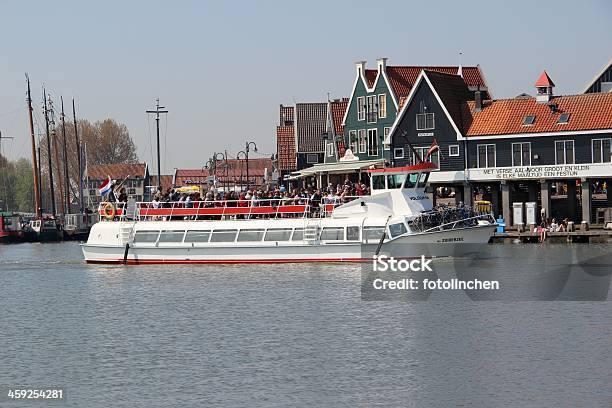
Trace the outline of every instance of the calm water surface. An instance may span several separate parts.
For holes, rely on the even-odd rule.
[[[68,398],[60,405],[33,402],[13,404],[0,399],[0,406],[137,407],[276,407],[299,406],[336,407],[460,406],[493,407],[612,407],[612,302],[365,302],[360,300],[360,267],[352,265],[217,266],[96,266],[83,264],[78,243],[0,245],[0,385],[64,387]]]

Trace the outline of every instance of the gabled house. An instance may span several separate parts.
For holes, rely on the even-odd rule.
[[[127,190],[128,199],[132,199],[138,202],[148,200],[148,193],[146,188],[150,183],[148,167],[146,163],[134,163],[132,164],[117,164],[95,165],[88,165],[84,176],[86,180],[83,190],[84,199],[90,209],[96,208],[99,203],[106,199],[99,194],[99,187],[109,176]]]
[[[489,90],[483,74],[479,66],[464,67],[458,66],[393,66],[387,65],[387,58],[379,58],[377,62],[377,69],[366,69],[366,61],[356,62],[356,74],[351,95],[343,120],[345,145],[351,149],[352,153],[362,159],[370,159],[383,158],[391,161],[390,145],[383,143],[387,138],[396,119],[397,113],[410,93],[422,70],[426,70],[460,76],[467,86],[468,91],[472,94],[479,89],[486,97],[490,97]]]
[[[348,98],[343,98],[341,99],[335,99],[328,102],[326,127],[324,136],[325,144],[325,150],[324,163],[333,163],[338,161],[344,155],[346,147],[344,141],[344,126],[341,124],[348,105]]]
[[[612,58],[595,76],[584,88],[583,93],[591,93],[608,92],[612,92]]]

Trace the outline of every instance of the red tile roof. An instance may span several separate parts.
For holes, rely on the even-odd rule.
[[[334,126],[334,128],[336,135],[343,135],[344,130],[344,126],[342,124],[343,118],[345,114],[348,104],[349,98],[343,98],[339,100],[334,100],[330,103],[331,107],[331,113],[332,119]]]
[[[554,87],[555,85],[545,70],[543,72],[535,84],[535,87]]]
[[[460,130],[464,128],[462,106],[468,101],[473,99],[473,93],[470,92],[464,79],[460,76],[452,74],[448,74],[432,71],[425,71],[427,77],[446,108],[454,123]]]
[[[109,175],[112,179],[121,180],[129,176],[132,178],[138,178],[145,179],[147,172],[147,167],[146,163],[135,163],[133,164],[117,164],[95,165],[88,165],[87,167],[86,176],[91,180],[105,180]]]
[[[295,130],[294,126],[277,126],[277,144],[278,166],[279,170],[288,171],[296,170]]]
[[[246,159],[231,159],[227,161],[227,166],[225,161],[217,161],[217,166],[216,175],[219,182],[239,183],[241,178],[246,183]],[[250,179],[258,178],[259,179],[263,178],[267,170],[268,174],[272,174],[272,159],[268,158],[255,158],[249,157],[248,166]]]
[[[162,191],[166,191],[168,188],[173,186],[173,175],[161,175],[161,185]],[[149,184],[153,186],[159,185],[158,184],[157,179],[157,175],[151,175],[150,177]]]
[[[498,135],[528,133],[597,130],[602,129],[612,129],[612,93],[595,93],[589,94],[553,97],[549,103],[538,103],[535,98],[506,99],[502,100],[488,100],[483,102],[483,108],[481,112],[474,112],[474,102],[464,103],[464,117],[467,136]],[[556,124],[561,113],[570,113],[568,124]],[[526,126],[522,125],[524,117],[532,114],[536,117],[533,125]],[[556,104],[556,113],[552,112],[549,104]]]
[[[401,101],[401,98],[408,96],[421,71],[424,70],[433,71],[448,74],[457,75],[459,67],[455,66],[387,66],[386,73],[392,88],[397,98]],[[469,87],[474,87],[479,86],[483,88],[487,86],[478,66],[471,66],[467,67],[462,67],[462,78]]]
[[[203,185],[207,184],[210,174],[208,169],[177,169],[175,172],[175,186],[198,185]]]
[[[365,70],[365,78],[367,82],[367,86],[371,88],[374,84],[377,76],[378,74],[378,70],[366,69]]]

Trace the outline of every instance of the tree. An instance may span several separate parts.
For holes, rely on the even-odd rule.
[[[9,161],[0,155],[0,208],[13,211],[29,212],[33,212],[34,208],[33,179],[31,164],[29,160],[22,158],[15,161]]]
[[[87,120],[77,120],[79,138],[86,151],[86,165],[104,164],[136,163],[138,159],[135,145],[126,126],[110,118],[93,123]],[[63,160],[63,143],[61,123],[56,118],[56,125],[51,130],[51,153],[52,157],[56,203],[64,199],[61,193],[64,187],[65,178]],[[66,121],[65,128],[71,201],[75,202],[79,194],[78,165],[78,151],[75,138],[73,122]],[[48,181],[48,166],[46,142],[46,135],[40,140],[42,184],[43,188],[43,196],[47,198],[46,208],[49,208],[48,199],[49,190]],[[58,205],[58,209],[62,207]]]

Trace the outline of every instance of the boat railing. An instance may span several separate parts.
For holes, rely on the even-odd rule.
[[[135,210],[133,219],[142,221],[165,220],[212,220],[269,218],[322,218],[331,216],[334,208],[358,198],[361,196],[324,197],[319,200],[298,197],[292,198],[277,198],[249,200],[205,200],[201,201],[135,202]],[[124,221],[130,219],[127,209],[127,203],[106,203],[100,203],[98,210],[100,220],[111,221]]]
[[[494,217],[489,213],[476,211],[468,206],[462,206],[460,207],[439,207],[429,211],[425,212],[409,221],[408,223],[412,231],[417,232],[430,232],[455,229],[460,228],[473,227],[478,225],[479,221],[486,221],[490,223],[495,223]]]

